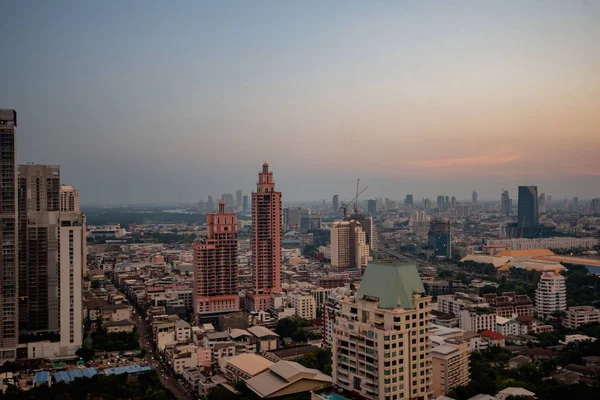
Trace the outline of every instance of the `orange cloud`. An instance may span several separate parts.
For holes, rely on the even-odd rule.
[[[410,162],[409,165],[411,166],[423,168],[433,168],[456,167],[481,167],[503,165],[510,163],[519,159],[517,156],[478,156],[476,157],[472,157],[450,158],[418,161]]]

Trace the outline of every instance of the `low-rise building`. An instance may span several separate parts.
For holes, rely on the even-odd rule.
[[[500,334],[500,333],[489,330],[485,330],[481,332],[480,333],[482,338],[486,339],[488,341],[488,345],[490,346],[494,346],[505,347],[505,339],[504,335]]]
[[[492,331],[496,329],[496,315],[494,311],[488,308],[484,308],[476,307],[477,308],[463,309],[459,315],[459,328],[473,332],[479,332],[483,330],[490,330]]]
[[[436,306],[437,306],[437,310],[446,313],[452,313],[458,316],[462,310],[478,307],[488,307],[489,304],[486,302],[485,298],[472,294],[458,292],[454,294],[438,296]]]
[[[562,324],[567,328],[576,329],[585,324],[592,323],[600,323],[600,310],[592,306],[580,306],[578,307],[569,307],[566,312],[566,314],[562,320]]]
[[[485,294],[484,297],[489,304],[489,307],[495,311],[498,316],[506,318],[515,318],[522,315],[533,315],[533,303],[527,295],[518,295],[513,292],[504,292],[499,296],[494,293]]]
[[[276,350],[279,346],[279,335],[264,326],[257,325],[252,327],[248,328],[248,332],[249,332],[255,336],[257,340],[256,344],[257,352],[266,352],[272,350]]]
[[[265,371],[274,364],[274,363],[266,358],[256,354],[241,354],[236,356],[225,358],[220,361],[220,368],[230,382],[236,382],[240,380],[245,381]]]
[[[271,366],[265,371],[247,380],[246,383],[247,387],[262,398],[272,398],[277,397],[282,398],[293,394],[310,391],[332,384],[332,378],[316,369],[309,369],[295,362],[287,361],[279,361]]]
[[[108,322],[104,323],[103,326],[107,333],[131,332],[132,332],[136,325],[130,320],[119,320],[121,321]]]

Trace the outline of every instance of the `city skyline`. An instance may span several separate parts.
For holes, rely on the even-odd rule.
[[[600,79],[597,72],[600,61],[596,38],[600,36],[600,5],[594,2],[537,3],[528,1],[490,4],[466,1],[451,4],[385,2],[366,8],[359,3],[344,2],[344,7],[321,3],[256,5],[236,8],[224,4],[191,3],[184,7],[170,7],[164,4],[86,4],[65,1],[64,6],[7,4],[0,44],[10,56],[4,61],[4,75],[10,76],[0,93],[0,107],[18,110],[20,117],[19,160],[63,165],[66,180],[82,191],[81,204],[134,203],[190,201],[251,188],[247,179],[258,161],[266,160],[277,169],[281,188],[289,201],[329,199],[337,192],[342,200],[352,193],[357,176],[370,185],[364,196],[401,198],[413,192],[416,200],[445,192],[465,199],[475,189],[481,200],[497,199],[504,187],[514,199],[518,185],[535,185],[556,198],[593,198],[600,183],[599,137]],[[227,158],[215,149],[228,148]]]

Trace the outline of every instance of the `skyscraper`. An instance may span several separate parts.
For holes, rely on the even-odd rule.
[[[524,237],[528,237],[537,236],[538,232],[538,223],[539,219],[538,212],[538,203],[537,186],[519,186],[518,197],[518,210],[517,229],[520,235],[522,231]]]
[[[411,194],[407,194],[405,200],[405,206],[413,206],[413,195]]]
[[[372,199],[370,199],[369,201],[368,199],[367,205],[368,215],[371,216],[375,216],[377,213],[377,204],[376,200]]]
[[[218,213],[207,213],[208,234],[206,238],[194,244],[194,314],[199,323],[205,315],[223,312],[239,310],[239,298],[237,284],[237,250],[238,246],[237,233],[237,222],[235,213],[225,213],[225,201],[220,201]]]
[[[275,184],[272,172],[269,172],[269,165],[265,162],[262,167],[257,184],[257,191],[252,193],[252,261],[254,284],[253,292],[247,296],[247,302],[250,309],[255,311],[268,309],[270,301],[270,292],[281,290],[280,274],[281,264],[281,228],[282,224],[281,201],[281,192],[275,191]]]
[[[444,196],[440,195],[438,196],[437,197],[437,204],[438,212],[443,212],[444,210]]]
[[[473,191],[472,194],[472,202],[473,204],[477,204],[478,200],[478,195],[476,191]]]
[[[546,195],[545,193],[541,193],[538,198],[538,202],[539,212],[545,212],[546,210]]]
[[[433,248],[435,256],[443,256],[447,258],[452,258],[451,245],[451,230],[450,221],[445,219],[441,220],[432,220],[430,223],[430,229],[428,235],[428,240],[429,246]]]
[[[511,212],[512,206],[512,200],[510,199],[508,191],[504,190],[501,195],[501,213],[506,216],[509,216]]]
[[[235,208],[237,209],[241,209],[242,205],[242,199],[243,195],[242,194],[242,190],[238,189],[237,191],[236,189],[236,199]]]
[[[234,198],[233,194],[223,194],[221,198],[225,203],[225,211],[229,213],[234,212],[235,208]]]
[[[80,205],[79,192],[71,186],[63,185],[60,188],[60,211],[80,211]]]
[[[332,203],[332,208],[334,212],[337,212],[339,209],[339,198],[337,194],[333,196]]]
[[[457,197],[453,196],[452,195],[450,205],[450,209],[454,210],[456,207],[456,198]]]
[[[208,195],[208,196],[205,209],[206,213],[212,213],[214,210],[214,203],[213,199],[211,195]]]
[[[49,244],[57,240],[54,222],[57,216],[49,216],[49,213],[60,211],[60,166],[40,165],[27,164],[18,166],[18,190],[19,274],[19,333],[27,333],[37,331],[59,331],[58,312],[58,272],[56,262],[56,245],[50,247]]]
[[[52,333],[60,335],[60,341],[50,344],[59,348],[47,351],[62,356],[72,356],[82,344],[82,280],[86,265],[85,217],[78,209],[78,201],[73,197],[61,198],[60,171],[59,166],[37,165],[19,165],[18,187],[19,221],[19,328],[21,335],[33,334],[40,335]]]
[[[0,308],[2,312],[0,319],[0,360],[12,359],[16,358],[16,350],[18,339],[18,266],[17,199],[16,135],[17,119],[17,114],[15,110],[3,109],[0,112],[0,207],[3,211],[0,215],[1,237],[0,248],[2,252],[0,256]]]
[[[85,216],[80,212],[53,212],[48,214],[58,217],[51,232],[57,232],[58,242],[57,262],[59,274],[59,320],[60,346],[59,355],[64,356],[73,356],[81,346],[83,338],[83,297],[82,284],[87,255],[86,245]]]
[[[247,211],[249,207],[248,200],[248,195],[244,195],[243,198],[242,202],[243,204],[243,211],[245,212]]]

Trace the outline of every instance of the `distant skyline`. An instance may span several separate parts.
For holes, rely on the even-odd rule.
[[[468,200],[475,189],[481,201],[498,199],[505,188],[516,201],[518,185],[538,185],[538,192],[551,194],[554,202],[575,196],[586,200],[600,195],[600,1],[489,1],[294,2],[290,1],[220,2],[179,1],[174,4],[157,1],[107,2],[66,1],[5,3],[0,37],[3,59],[0,108],[15,108],[18,113],[18,163],[61,164],[61,181],[80,190],[82,204],[150,203],[189,202],[242,189],[246,195],[254,188],[262,162],[268,160],[284,202],[353,197],[357,177],[370,188],[360,198],[389,197],[400,201],[411,192],[416,202],[442,194]]]

